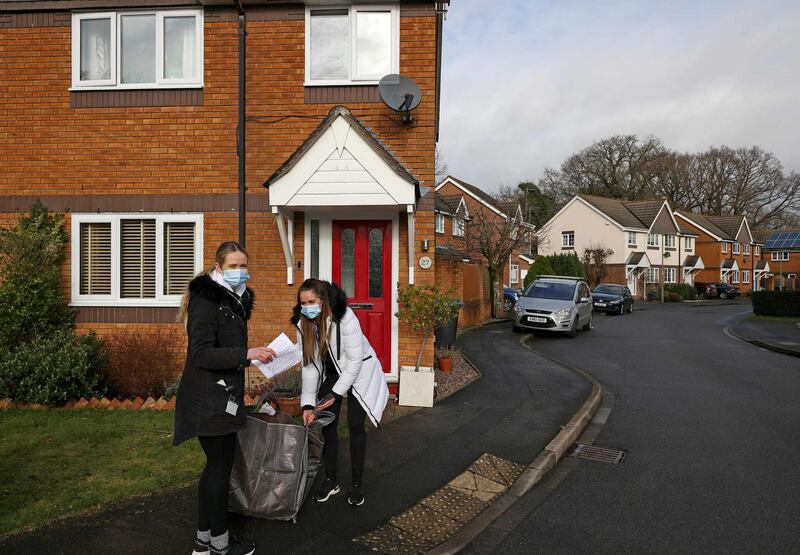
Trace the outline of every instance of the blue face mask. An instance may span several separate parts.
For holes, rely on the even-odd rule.
[[[314,319],[320,314],[321,310],[321,306],[318,304],[311,305],[305,305],[301,307],[301,314],[310,319]]]
[[[246,282],[250,277],[247,269],[241,268],[239,269],[234,269],[224,270],[223,275],[224,281],[234,288]]]

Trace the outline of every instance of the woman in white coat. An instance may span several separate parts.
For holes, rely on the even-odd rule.
[[[313,422],[315,409],[328,409],[336,415],[336,419],[323,429],[325,444],[323,452],[326,479],[313,496],[315,501],[324,502],[340,491],[337,476],[338,444],[337,426],[342,399],[346,394],[352,481],[348,499],[349,505],[358,506],[364,503],[362,481],[366,447],[365,420],[367,416],[377,428],[388,400],[388,388],[384,373],[374,351],[363,334],[356,316],[346,303],[346,294],[337,285],[311,278],[300,286],[292,320],[297,328],[298,344],[302,346],[302,384],[301,401],[304,421],[307,425]]]

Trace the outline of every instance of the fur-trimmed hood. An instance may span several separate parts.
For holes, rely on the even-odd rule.
[[[235,302],[236,295],[219,284],[214,281],[209,274],[205,273],[192,279],[189,285],[189,291],[191,296],[197,296],[208,300],[217,304],[227,304],[233,310],[238,311],[238,303]],[[246,287],[244,292],[240,298],[242,308],[244,309],[244,314],[240,314],[244,320],[249,320],[253,311],[255,297],[252,288]]]
[[[329,303],[330,301],[333,321],[338,322],[344,317],[347,306],[347,298],[345,293],[338,284],[322,280],[322,282],[328,289]],[[294,306],[292,318],[290,320],[292,324],[296,324],[300,321],[301,313],[301,307],[299,303]]]

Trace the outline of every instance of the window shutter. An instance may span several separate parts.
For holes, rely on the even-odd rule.
[[[155,298],[155,268],[156,264],[155,247],[155,220],[140,220],[122,219],[121,227],[121,298]]]
[[[111,295],[111,224],[108,222],[98,223],[80,223],[80,282],[79,291],[81,295]]]
[[[195,222],[165,222],[164,227],[164,295],[179,295],[183,293],[194,276],[195,244]]]

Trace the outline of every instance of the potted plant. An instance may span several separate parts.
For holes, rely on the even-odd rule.
[[[275,388],[272,393],[272,397],[280,411],[285,413],[290,416],[299,416],[302,412],[300,401],[301,369],[297,366],[279,374],[274,378],[275,384]]]
[[[444,290],[438,285],[410,285],[398,291],[399,311],[396,315],[402,323],[408,324],[411,328],[422,334],[422,339],[414,367],[400,367],[400,386],[399,405],[433,407],[434,375],[432,368],[420,368],[420,363],[428,341],[433,334],[436,328],[454,319],[460,309],[460,304],[450,290]]]
[[[436,349],[436,357],[440,371],[448,373],[452,371],[452,366],[454,350],[450,348],[446,348],[442,349]]]

